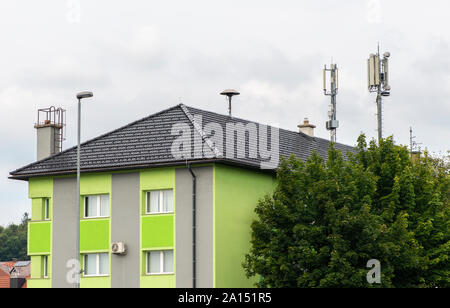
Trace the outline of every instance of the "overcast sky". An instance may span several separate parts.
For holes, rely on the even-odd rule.
[[[31,212],[31,202],[27,197],[27,182],[7,180],[8,172],[36,160],[36,109],[53,106],[67,108],[67,138],[64,149],[74,145],[76,133],[76,92],[82,90],[92,90],[96,98],[85,102],[83,110],[83,140],[89,139],[140,118],[182,102],[187,105],[223,113],[227,113],[227,103],[218,93],[225,88],[234,88],[242,92],[233,105],[233,115],[267,124],[278,123],[283,128],[295,130],[306,116],[317,126],[316,136],[330,138],[325,128],[329,99],[323,95],[321,69],[333,59],[340,67],[340,90],[337,101],[337,109],[340,126],[337,135],[339,142],[353,145],[361,131],[371,138],[376,136],[375,96],[368,93],[366,86],[366,59],[381,43],[381,52],[390,51],[392,95],[384,103],[384,135],[393,135],[399,144],[409,144],[409,126],[413,127],[419,142],[432,151],[443,152],[450,149],[450,22],[448,17],[450,6],[449,0],[412,1],[400,0],[323,0],[319,1],[209,0],[152,1],[78,0],[1,0],[0,5],[0,100],[2,115],[0,126],[0,225],[17,222],[25,211]]]

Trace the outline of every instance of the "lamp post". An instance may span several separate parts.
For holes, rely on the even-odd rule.
[[[81,170],[80,161],[80,151],[81,145],[80,147],[81,137],[81,100],[85,98],[89,98],[93,97],[93,92],[81,92],[76,95],[78,102],[78,116],[77,133],[78,137],[77,146],[77,203],[76,207],[77,211],[76,218],[76,227],[77,225],[76,232],[77,237],[76,244],[76,254],[77,266],[79,267],[79,271],[76,276],[76,283],[75,287],[80,288],[81,267],[80,252],[80,215],[81,211],[80,208],[81,200],[80,177],[80,168]]]

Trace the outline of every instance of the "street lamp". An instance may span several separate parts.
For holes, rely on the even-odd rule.
[[[78,102],[78,123],[77,128],[78,132],[77,133],[78,137],[77,148],[77,199],[78,201],[76,207],[77,211],[76,218],[76,224],[77,228],[76,232],[77,236],[76,247],[76,254],[77,266],[79,267],[79,271],[76,276],[76,288],[80,288],[81,267],[80,252],[80,212],[81,214],[80,206],[81,202],[80,175],[80,151],[81,145],[80,147],[81,137],[81,100],[87,98],[93,97],[93,92],[81,92],[76,95]]]

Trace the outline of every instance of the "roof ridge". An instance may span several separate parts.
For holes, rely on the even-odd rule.
[[[172,110],[182,106],[184,104],[178,104],[178,105],[171,107],[155,113],[134,121],[130,123],[118,128],[88,140],[80,144],[80,147],[112,134],[116,132],[148,119],[164,113]],[[14,175],[14,174],[34,165],[51,159],[62,155],[68,152],[77,148],[77,145],[69,148],[56,154],[34,162],[29,164],[25,166],[10,172],[10,175]]]
[[[262,125],[269,127],[274,127],[282,131],[294,134],[297,134],[302,136],[313,141],[313,142],[317,142],[317,140],[321,140],[329,142],[331,141],[327,139],[317,136],[311,136],[306,134],[302,132],[284,128],[275,126],[274,125],[266,124],[252,120],[245,119],[236,117],[230,117],[231,119],[239,121],[244,121]],[[202,109],[181,104],[185,107],[211,113],[217,115],[225,117],[229,117],[229,116],[214,111]],[[335,142],[336,145],[347,146],[345,147],[353,148],[353,146],[338,142]]]
[[[180,107],[186,116],[194,127],[194,129],[198,132],[202,139],[209,147],[213,152],[216,158],[224,157],[223,156],[223,155],[217,148],[204,131],[200,124],[196,122],[194,117],[190,112],[186,105],[180,103]]]

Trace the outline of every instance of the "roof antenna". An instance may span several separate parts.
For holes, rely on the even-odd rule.
[[[412,160],[415,156],[420,156],[421,153],[420,146],[423,143],[419,143],[415,141],[417,137],[413,135],[413,129],[414,128],[410,127],[410,155]]]
[[[328,114],[330,119],[326,123],[326,127],[330,132],[330,141],[336,143],[337,139],[336,134],[337,129],[339,126],[339,121],[337,121],[336,103],[336,99],[338,92],[338,69],[337,64],[333,64],[333,57],[331,60],[331,65],[328,69],[326,64],[323,71],[323,86],[324,94],[331,97],[331,103],[330,105],[331,109]],[[326,82],[329,81],[329,84]]]
[[[383,132],[382,125],[383,121],[382,110],[382,103],[383,97],[387,97],[390,96],[391,87],[389,84],[389,59],[391,55],[389,52],[385,52],[381,59],[380,50],[380,46],[378,42],[377,54],[370,54],[368,61],[368,86],[369,92],[373,93],[377,93],[376,103],[377,105],[378,138],[379,142],[383,137]]]
[[[220,93],[220,94],[228,97],[229,103],[229,116],[232,117],[231,107],[232,97],[235,96],[240,95],[240,93],[235,90],[231,89],[227,89]]]

